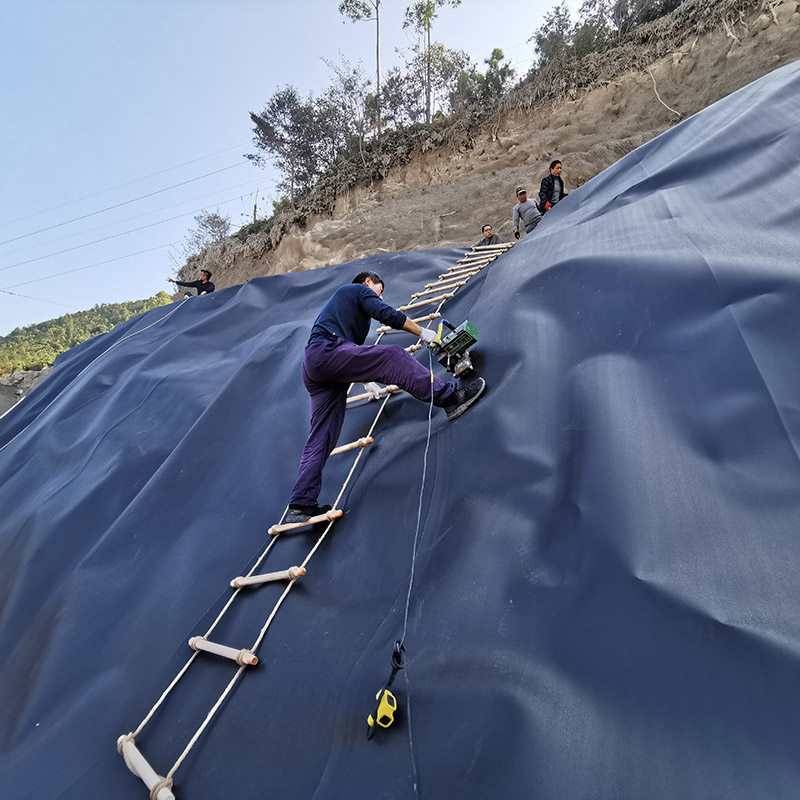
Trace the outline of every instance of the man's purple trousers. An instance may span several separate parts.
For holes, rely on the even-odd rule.
[[[323,469],[329,455],[336,445],[343,425],[346,407],[347,390],[350,383],[375,381],[385,384],[395,384],[421,401],[431,402],[431,375],[429,370],[398,345],[359,345],[340,339],[335,342],[314,342],[306,346],[302,369],[303,381],[311,397],[311,429],[301,459],[297,478],[290,503],[298,505],[311,505],[316,503],[321,487]],[[437,406],[446,406],[456,388],[453,384],[433,377],[433,403]]]

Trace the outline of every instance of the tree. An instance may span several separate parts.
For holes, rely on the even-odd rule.
[[[339,6],[339,13],[347,16],[353,21],[370,21],[375,20],[376,24],[376,89],[374,100],[377,109],[375,115],[378,140],[381,136],[381,123],[382,109],[380,63],[380,8],[381,0],[342,0]]]
[[[509,64],[500,64],[506,58],[500,48],[494,48],[489,58],[484,60],[487,69],[481,80],[482,92],[484,100],[501,97],[507,90],[508,85],[514,75],[514,70]]]
[[[296,89],[290,85],[273,95],[266,107],[260,114],[249,113],[254,125],[254,145],[266,155],[255,154],[246,156],[257,163],[262,163],[264,157],[271,157],[283,175],[283,179],[277,186],[288,194],[293,207],[297,193],[310,190],[319,174],[319,166],[317,158],[318,119],[312,99],[301,100]]]
[[[544,22],[528,41],[535,41],[535,51],[538,57],[538,67],[542,67],[559,62],[566,57],[571,45],[571,26],[570,13],[565,0],[558,5],[554,6],[550,13],[545,15]]]
[[[337,64],[326,59],[322,60],[333,72],[335,80],[322,96],[316,100],[316,107],[321,169],[325,169],[332,165],[342,153],[348,153],[356,148],[363,161],[363,147],[374,111],[371,106],[374,96],[369,93],[369,81],[364,75],[360,63],[354,66],[340,54],[341,63]]]
[[[654,20],[672,11],[680,4],[683,0],[614,0],[611,10],[611,16],[615,25],[620,31],[625,32],[633,28]]]
[[[506,93],[508,85],[514,74],[514,70],[509,65],[500,63],[505,59],[501,49],[495,47],[489,57],[483,61],[488,67],[483,75],[474,69],[462,70],[458,78],[455,89],[450,98],[451,106],[455,108],[467,108],[471,106],[481,106],[492,105]]]
[[[572,46],[576,58],[580,59],[592,52],[600,51],[610,44],[614,35],[614,29],[612,25],[613,16],[611,5],[611,0],[584,0],[579,11],[579,21],[572,32]]]
[[[436,16],[439,8],[445,5],[456,7],[460,4],[461,0],[418,0],[408,7],[405,12],[404,28],[411,27],[422,37],[422,49],[424,65],[425,107],[426,123],[430,125],[432,114],[432,52],[431,35],[432,23]]]
[[[425,116],[425,110],[420,100],[420,96],[415,78],[410,72],[402,70],[398,67],[393,67],[387,74],[383,90],[383,110],[387,124],[397,127],[402,127],[419,122]]]
[[[51,364],[58,355],[96,335],[106,332],[130,318],[156,307],[172,303],[172,298],[162,290],[155,296],[146,300],[134,301],[117,304],[97,304],[93,309],[69,314],[44,322],[16,329],[4,337],[0,336],[0,376],[15,370],[38,369]]]
[[[212,244],[222,241],[229,235],[231,226],[229,217],[220,215],[218,210],[214,212],[204,211],[194,217],[196,227],[188,231],[184,247],[184,254],[186,258],[200,253]]]

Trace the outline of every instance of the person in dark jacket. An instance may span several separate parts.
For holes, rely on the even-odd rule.
[[[491,225],[485,224],[482,228],[483,237],[472,247],[477,247],[489,245],[493,245],[503,243],[502,239],[499,235],[494,233]]]
[[[550,165],[550,169],[549,173],[542,181],[540,185],[539,198],[539,207],[542,215],[569,193],[564,190],[563,181],[560,176],[562,171],[562,162],[555,160]]]
[[[168,277],[168,281],[182,287],[192,288],[196,288],[198,296],[204,294],[215,292],[215,286],[210,280],[212,273],[206,269],[202,270],[200,280],[188,282],[180,281]]]
[[[384,283],[375,272],[362,272],[356,276],[351,284],[340,287],[323,307],[311,330],[302,365],[303,381],[311,397],[311,428],[300,462],[297,479],[284,520],[285,524],[304,522],[327,511],[330,507],[317,505],[324,466],[339,437],[345,414],[348,385],[353,382],[395,384],[421,401],[430,403],[445,410],[448,420],[455,420],[477,400],[485,388],[485,381],[479,377],[462,388],[433,376],[429,369],[398,345],[364,345],[373,318],[395,329],[407,331],[429,345],[437,335],[432,329],[422,329],[411,318],[382,302]]]

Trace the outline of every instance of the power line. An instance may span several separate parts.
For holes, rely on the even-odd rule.
[[[244,146],[250,142],[244,142],[215,152],[142,177],[69,201],[39,212],[35,212],[19,218],[0,223],[1,227],[25,220],[46,213],[113,191],[160,175],[229,151]]]
[[[234,168],[248,163],[243,161],[229,166],[164,188],[93,212],[59,223],[19,236],[0,242],[0,246],[16,241],[81,220],[127,205],[197,181],[202,179]]]
[[[133,253],[73,269],[64,271],[39,278],[11,285],[7,288],[15,288],[33,283],[39,282],[99,266],[105,265],[146,253],[176,245],[180,242],[172,242],[166,244],[157,246]]]
[[[141,226],[140,227],[117,233],[106,237],[81,244],[76,246],[51,253],[6,266],[0,268],[0,272],[20,266],[29,264],[96,244],[108,241],[119,237],[125,235],[143,230],[168,222],[176,220],[204,210],[201,208],[191,210],[178,215]],[[220,202],[216,205],[223,205],[234,201],[240,199],[246,195],[240,195]]]
[[[30,245],[8,253],[3,255],[9,256],[28,251],[40,247],[51,245],[67,239],[71,238],[144,217],[152,214],[156,214],[188,203],[207,198],[216,194],[262,182],[264,178],[260,178],[249,181],[224,188],[204,195],[198,196],[163,207],[136,215],[111,222],[75,233],[66,235],[44,243],[34,245]]]
[[[30,296],[14,292],[9,291],[6,289],[0,289],[0,292],[18,297],[41,302],[53,304],[80,311],[81,309],[77,307],[59,302]]]

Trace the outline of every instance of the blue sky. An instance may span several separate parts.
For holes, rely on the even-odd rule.
[[[374,23],[346,21],[338,12],[338,0],[298,0],[293,3],[246,0],[27,0],[23,3],[4,2],[0,30],[0,104],[3,119],[0,132],[3,186],[0,202],[0,333],[99,304],[140,299],[171,288],[165,278],[174,275],[180,247],[198,212],[218,210],[229,216],[235,229],[251,218],[256,195],[260,209],[269,209],[276,195],[274,171],[253,166],[242,155],[253,151],[249,111],[260,111],[275,90],[289,84],[317,93],[330,82],[331,72],[322,59],[337,60],[340,50],[352,63],[361,60],[366,74],[374,72]],[[442,8],[434,25],[434,37],[448,46],[466,50],[480,67],[493,48],[500,46],[521,75],[530,67],[534,49],[526,42],[556,0],[520,2],[464,0],[458,9]],[[412,44],[401,22],[407,0],[384,0],[382,7],[382,71],[400,62],[394,50]]]

